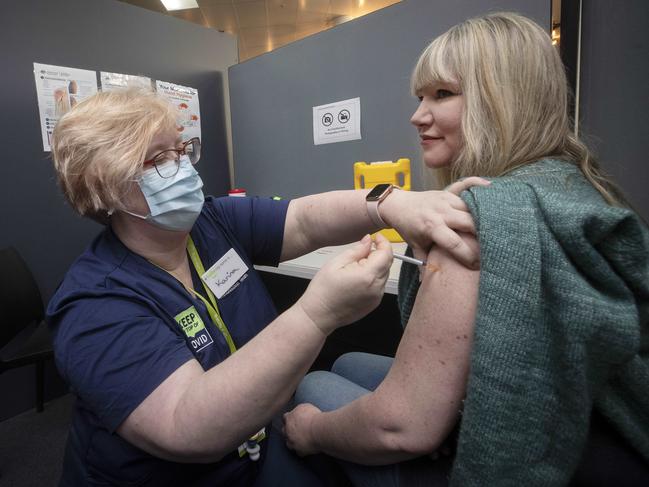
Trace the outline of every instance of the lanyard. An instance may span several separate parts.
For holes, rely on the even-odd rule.
[[[216,299],[212,292],[201,277],[206,273],[192,238],[188,235],[187,250],[193,265],[199,276],[199,277],[209,299],[209,301],[200,294],[192,289],[187,290],[204,303],[212,320],[224,337],[228,345],[231,354],[236,351],[236,347],[232,338],[227,328],[220,315]]]
[[[208,297],[209,301],[192,289],[188,289],[191,293],[201,300],[205,305],[211,318],[223,335],[229,347],[231,355],[236,351],[236,347],[227,328],[220,315],[216,299],[212,292],[203,280],[201,276],[205,274],[205,270],[192,238],[188,235],[187,250],[193,265],[197,272]],[[260,457],[260,446],[257,444],[266,437],[265,428],[263,428],[258,433],[254,435],[242,445],[238,449],[240,458],[248,452],[251,461],[257,461]]]

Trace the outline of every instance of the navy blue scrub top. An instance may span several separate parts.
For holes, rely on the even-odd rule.
[[[162,460],[135,447],[116,434],[115,430],[148,395],[182,364],[195,357],[206,371],[226,359],[230,353],[224,337],[212,321],[204,304],[193,296],[172,276],[124,246],[111,229],[106,228],[72,266],[47,307],[47,320],[53,331],[56,363],[77,399],[65,456],[61,485],[141,485],[154,486],[251,485],[257,473],[258,464],[233,452],[215,464],[183,464]],[[277,265],[280,257],[288,201],[254,198],[216,198],[208,197],[191,233],[203,265],[207,270],[232,247],[249,267],[247,275],[231,292],[218,300],[219,311],[237,347],[241,347],[276,317],[275,306],[252,264]],[[187,337],[177,320],[189,313],[196,311],[205,327],[195,335]],[[195,290],[206,295],[197,273],[192,269]]]

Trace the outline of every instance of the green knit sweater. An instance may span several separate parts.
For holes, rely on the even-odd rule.
[[[575,165],[555,160],[542,160],[492,181],[492,186],[473,188],[461,194],[473,216],[478,234],[481,256],[479,295],[470,373],[451,485],[542,486],[567,484],[578,464],[587,436],[592,407],[602,412],[635,449],[649,460],[649,230],[631,210],[608,206]],[[403,324],[407,322],[419,286],[416,273],[404,265],[399,284],[399,300]]]

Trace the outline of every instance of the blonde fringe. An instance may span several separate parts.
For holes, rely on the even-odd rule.
[[[498,177],[520,167],[545,157],[553,157],[567,160],[577,165],[588,180],[610,205],[628,205],[621,192],[602,170],[584,143],[572,134],[573,125],[567,112],[570,94],[562,62],[547,33],[531,20],[516,13],[500,12],[468,20],[453,27],[433,41],[422,53],[413,71],[410,87],[415,95],[437,82],[459,82],[464,95],[465,107],[462,119],[462,148],[454,161],[447,167],[428,171],[425,181],[431,187],[442,188],[461,178],[471,176]]]

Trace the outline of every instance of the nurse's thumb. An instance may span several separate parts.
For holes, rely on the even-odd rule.
[[[338,263],[343,266],[353,262],[356,262],[364,258],[367,258],[370,253],[372,244],[372,240],[369,234],[367,234],[358,242],[344,252],[339,255]]]

